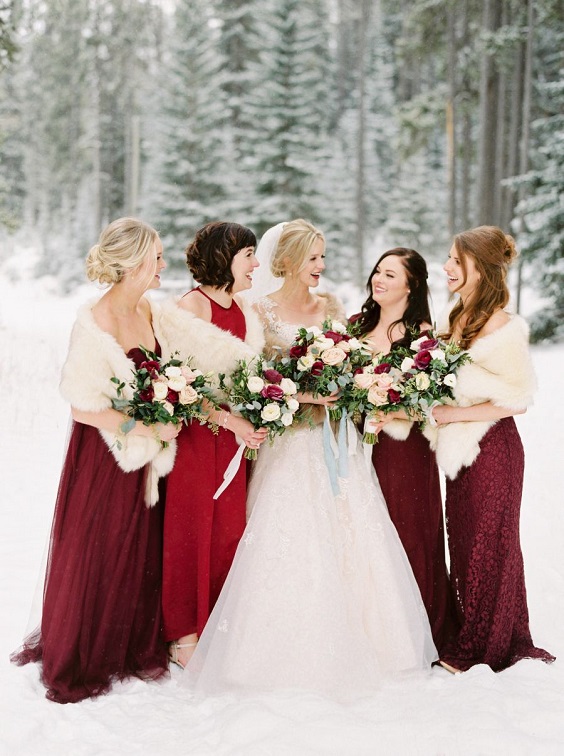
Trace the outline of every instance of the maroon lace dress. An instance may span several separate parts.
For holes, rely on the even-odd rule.
[[[167,653],[161,634],[162,506],[147,508],[144,499],[146,469],[125,473],[118,465],[96,428],[74,422],[57,495],[45,584],[41,625],[24,642],[23,647],[11,657],[16,664],[42,661],[41,680],[47,688],[47,698],[60,703],[75,702],[107,692],[113,680],[132,676],[155,680],[167,671]],[[146,357],[138,348],[127,353],[138,366]]]
[[[171,641],[193,633],[201,633],[218,598],[230,568],[238,544],[246,525],[246,466],[243,462],[231,483],[216,501],[212,497],[223,481],[223,475],[238,447],[234,434],[222,428],[216,435],[207,426],[194,422],[183,428],[177,438],[177,453],[173,470],[168,477],[165,510],[163,566],[163,615],[165,640]],[[224,308],[209,298],[212,310],[212,323],[243,340],[246,334],[246,322],[242,312],[234,300],[229,308]]]
[[[477,664],[485,663],[495,671],[500,671],[525,658],[535,658],[550,662],[555,658],[546,651],[534,646],[530,633],[523,564],[519,535],[519,522],[524,466],[523,447],[513,418],[505,418],[495,423],[481,441],[479,455],[470,467],[463,468],[454,480],[447,480],[446,514],[451,566],[451,577],[461,628],[456,638],[441,651],[441,659],[459,670],[467,670]]]
[[[393,439],[383,431],[378,435],[378,443],[373,446],[372,460],[392,520],[408,557],[428,615],[435,644],[440,655],[444,643],[453,634],[457,625],[445,559],[445,546],[442,503],[438,467],[428,442],[414,425],[407,439],[402,441]]]

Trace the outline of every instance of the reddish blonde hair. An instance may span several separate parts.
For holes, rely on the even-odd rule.
[[[508,267],[517,255],[514,239],[495,226],[481,226],[456,234],[453,243],[459,258],[463,275],[463,286],[467,279],[467,259],[471,257],[480,277],[476,289],[464,303],[460,299],[451,312],[449,318],[449,326],[445,338],[450,339],[457,330],[461,332],[460,345],[467,349],[496,310],[505,308],[509,300],[509,292],[506,281]]]

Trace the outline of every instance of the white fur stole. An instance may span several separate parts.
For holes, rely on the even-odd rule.
[[[469,350],[473,362],[463,365],[459,370],[454,395],[456,403],[463,408],[488,401],[497,406],[513,410],[524,410],[532,403],[536,382],[528,346],[528,325],[520,316],[514,315],[508,323],[490,334],[476,340]],[[469,466],[474,462],[480,451],[479,442],[496,421],[473,421],[453,423],[434,427],[427,425],[424,432],[436,453],[438,462],[448,478],[454,479],[462,467]]]

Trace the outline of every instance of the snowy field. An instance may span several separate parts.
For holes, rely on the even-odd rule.
[[[498,675],[481,666],[455,678],[437,667],[421,682],[398,682],[364,700],[347,706],[305,695],[238,700],[232,697],[195,703],[177,685],[179,670],[163,683],[130,682],[117,686],[110,694],[97,700],[62,706],[46,701],[35,665],[19,668],[9,664],[8,654],[19,646],[27,625],[49,530],[70,413],[57,391],[59,375],[76,307],[94,292],[87,286],[65,299],[52,295],[49,281],[13,280],[0,272],[0,334],[4,356],[0,364],[1,393],[4,403],[0,456],[2,488],[0,547],[2,625],[0,629],[0,754],[95,756],[203,754],[258,756],[325,754],[345,755],[420,756],[520,756],[564,754],[564,412],[559,390],[564,372],[564,346],[533,349],[540,387],[535,407],[517,420],[525,444],[527,463],[522,518],[522,532],[533,639],[560,658],[551,666],[527,660]]]

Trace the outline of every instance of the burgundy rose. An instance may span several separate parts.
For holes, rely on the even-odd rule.
[[[284,398],[284,392],[280,386],[273,384],[269,384],[262,389],[260,393],[263,397],[271,399],[275,401],[282,401]]]
[[[401,401],[401,396],[399,392],[395,390],[390,388],[387,393],[388,395],[389,402],[393,404],[398,403]]]
[[[159,373],[160,366],[159,362],[153,360],[149,360],[141,363],[139,369],[145,369],[150,375],[153,379],[158,377]]]
[[[301,357],[305,356],[307,352],[307,345],[303,344],[301,345],[296,345],[291,348],[289,353],[291,358],[295,359],[299,359]]]
[[[281,373],[274,369],[268,369],[263,372],[264,378],[270,383],[275,384],[279,384],[283,377]]]
[[[179,393],[169,388],[166,400],[174,404],[178,402],[179,398]]]
[[[139,393],[139,397],[142,401],[147,402],[152,402],[154,397],[154,392],[152,388],[146,388],[148,389],[141,390]]]
[[[422,350],[415,355],[414,360],[415,367],[422,371],[427,368],[431,361],[431,353],[427,350]]]
[[[324,363],[321,361],[315,361],[312,366],[310,371],[311,375],[316,376],[320,376],[323,372],[324,367]]]
[[[343,335],[333,331],[329,330],[324,333],[324,337],[332,339],[334,341],[335,345],[339,343],[340,341],[344,340],[344,336]]]
[[[436,339],[427,339],[419,344],[419,351],[426,350],[431,350],[436,349],[439,345],[439,341]]]
[[[356,375],[364,372],[363,369],[364,368],[359,367],[355,369],[354,368],[353,375]]]
[[[382,363],[374,367],[374,373],[377,374],[389,373],[392,366],[388,363]]]

